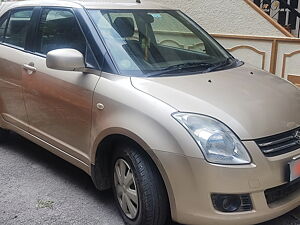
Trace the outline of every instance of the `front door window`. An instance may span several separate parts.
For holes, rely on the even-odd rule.
[[[39,36],[40,38],[37,50],[37,52],[46,55],[49,51],[57,49],[68,48],[75,49],[79,51],[84,55],[86,51],[86,42],[74,15],[70,10],[45,9],[43,11],[40,25],[39,30]]]

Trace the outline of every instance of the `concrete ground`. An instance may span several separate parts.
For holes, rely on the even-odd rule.
[[[80,170],[43,149],[15,134],[10,134],[6,141],[0,145],[0,224],[9,225],[17,225],[21,224],[32,225],[38,224],[49,225],[47,224],[56,225],[80,224],[89,225],[124,225],[112,200],[112,194],[110,191],[102,192],[97,191],[94,187],[89,176]],[[300,207],[294,211],[284,216],[260,225],[300,225]]]

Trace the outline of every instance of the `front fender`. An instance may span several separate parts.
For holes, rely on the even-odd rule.
[[[95,161],[95,157],[98,145],[107,136],[113,134],[120,134],[128,137],[132,139],[142,146],[151,155],[151,151],[163,151],[198,158],[204,158],[197,145],[188,133],[171,115],[178,110],[165,103],[151,96],[136,89],[131,85],[130,78],[114,75],[112,80],[111,75],[107,75],[108,77],[103,76],[95,89],[93,108],[91,140],[92,145],[90,158],[93,164]],[[96,106],[100,103],[105,107],[99,110]]]
[[[90,154],[92,164],[95,164],[96,153],[100,143],[107,137],[113,135],[120,135],[125,136],[131,139],[141,146],[148,154],[156,165],[165,183],[169,197],[173,219],[176,218],[176,206],[173,189],[169,178],[172,173],[160,158],[163,152],[175,155],[188,156],[196,158],[204,158],[199,148],[187,131],[170,115],[178,110],[165,103],[151,96],[136,89],[131,85],[130,78],[113,75],[104,74],[97,86],[95,92],[93,104],[93,108],[91,140],[92,144]],[[105,107],[98,110],[96,106],[100,103]]]

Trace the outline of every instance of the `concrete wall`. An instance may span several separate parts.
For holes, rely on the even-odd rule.
[[[151,1],[163,4],[169,6],[178,8],[186,13],[201,25],[205,29],[210,33],[233,34],[249,35],[268,36],[275,36],[282,37],[286,36],[283,34],[242,0],[143,0],[146,1]]]

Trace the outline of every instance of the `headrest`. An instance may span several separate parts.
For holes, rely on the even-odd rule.
[[[148,14],[143,14],[145,15],[141,15],[141,17],[144,21],[145,23],[149,23],[150,24],[154,22],[154,17],[152,15]]]
[[[9,31],[10,33],[15,34],[20,34],[22,32],[26,31],[26,26],[28,25],[29,21],[15,20],[11,20],[10,22]]]
[[[114,22],[113,25],[114,28],[119,34],[122,38],[126,38],[131,37],[133,36],[135,31],[134,28],[134,20],[132,18],[128,17],[117,17]]]

